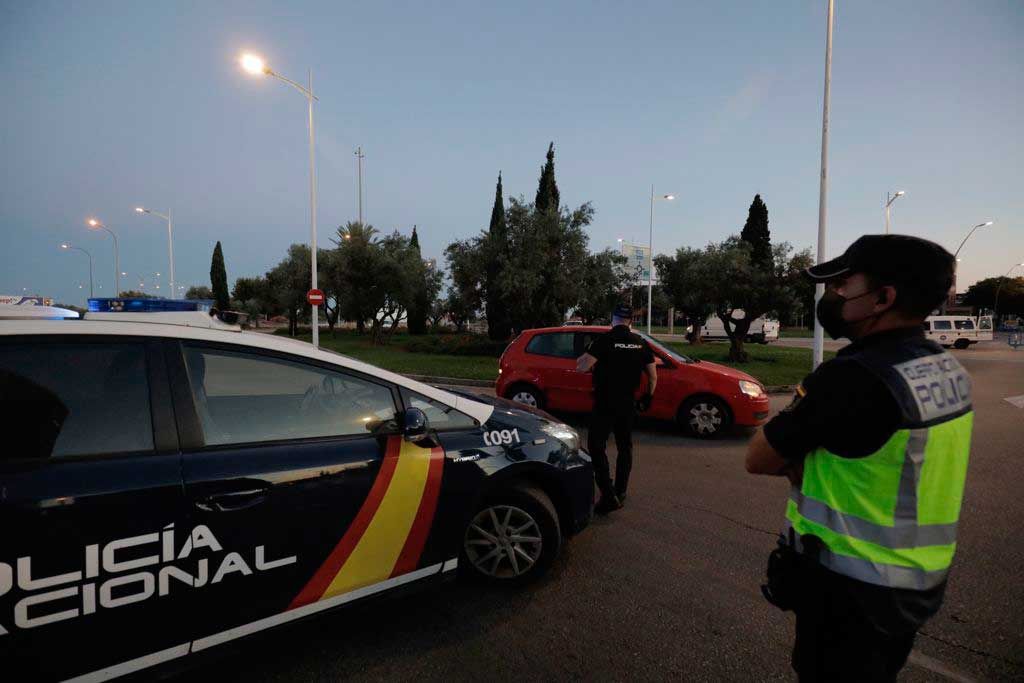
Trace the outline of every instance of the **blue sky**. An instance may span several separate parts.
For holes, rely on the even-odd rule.
[[[655,252],[706,244],[740,231],[753,195],[760,192],[769,207],[773,239],[813,248],[817,230],[825,1],[612,3],[84,2],[1,1],[0,6],[0,75],[5,86],[0,115],[0,293],[36,292],[79,303],[88,275],[84,257],[57,249],[66,240],[92,251],[101,295],[113,288],[110,236],[88,232],[83,219],[96,214],[120,235],[122,270],[166,284],[166,238],[161,221],[131,211],[138,204],[174,210],[177,278],[183,284],[206,284],[213,243],[222,240],[230,279],[263,273],[282,258],[289,243],[309,240],[305,100],[282,83],[241,73],[236,59],[243,50],[259,51],[278,72],[299,81],[313,67],[316,92],[321,245],[337,226],[356,217],[356,145],[365,149],[365,219],[382,230],[419,228],[425,256],[441,257],[445,245],[487,227],[497,171],[504,173],[506,193],[533,195],[548,141],[555,141],[557,178],[565,204],[594,203],[591,248],[614,246],[618,237],[646,241],[650,185],[679,199],[658,206]],[[1024,260],[1021,121],[1024,108],[1024,6],[1014,1],[886,2],[838,0],[834,43],[828,253],[834,255],[863,233],[883,231],[885,192],[905,189],[893,212],[894,231],[930,237],[953,250],[971,225],[991,219],[997,223],[975,234],[962,253],[960,287]]]

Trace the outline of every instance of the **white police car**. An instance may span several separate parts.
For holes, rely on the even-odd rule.
[[[83,320],[27,319],[0,311],[0,653],[5,680],[105,680],[404,585],[443,577],[457,568],[497,582],[522,583],[542,574],[554,560],[565,537],[583,528],[592,516],[593,471],[574,431],[552,418],[499,400],[456,395],[291,339],[246,332],[184,302],[93,299]],[[36,316],[63,318],[64,312],[39,310]]]

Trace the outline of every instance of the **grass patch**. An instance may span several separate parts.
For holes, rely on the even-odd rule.
[[[811,370],[812,351],[808,349],[768,345],[750,344],[743,345],[751,360],[745,364],[738,364],[727,361],[729,347],[728,343],[709,342],[694,346],[689,344],[676,342],[662,342],[679,353],[690,357],[736,368],[753,376],[767,386],[798,384]],[[835,352],[825,352],[825,360],[835,356]]]
[[[369,334],[362,336],[350,331],[337,331],[334,336],[323,330],[319,338],[322,347],[397,373],[492,381],[497,377],[498,360],[497,356],[457,355],[450,353],[411,352],[408,347],[427,348],[434,342],[424,341],[434,335],[412,336],[405,333],[396,334],[387,346],[372,346]],[[798,383],[811,372],[811,349],[755,344],[745,344],[751,362],[744,364],[737,364],[726,361],[729,347],[727,343],[709,342],[695,346],[680,342],[660,342],[684,355],[736,368],[750,374],[766,385],[789,385]],[[310,336],[308,332],[297,337],[309,343]],[[461,343],[454,340],[444,340],[438,344]],[[836,354],[826,351],[826,361]]]
[[[813,337],[813,330],[801,327],[784,327],[780,329],[780,338],[809,338]]]

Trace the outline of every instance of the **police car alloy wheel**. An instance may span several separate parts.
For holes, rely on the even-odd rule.
[[[700,438],[710,438],[718,435],[725,431],[731,424],[732,419],[727,407],[718,399],[711,397],[698,397],[687,401],[680,410],[679,421],[686,431],[692,436]]]
[[[478,578],[502,584],[514,584],[525,583],[543,574],[550,566],[558,554],[562,538],[557,514],[548,496],[540,490],[530,487],[510,489],[486,501],[470,521],[464,533],[462,558],[459,565]]]

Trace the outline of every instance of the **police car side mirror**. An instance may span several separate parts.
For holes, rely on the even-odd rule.
[[[410,407],[404,412],[403,419],[403,436],[405,440],[416,444],[420,444],[430,440],[431,436],[428,418],[422,410],[414,407]]]

